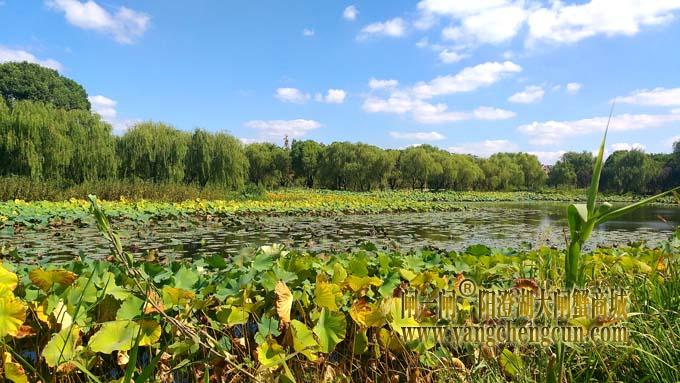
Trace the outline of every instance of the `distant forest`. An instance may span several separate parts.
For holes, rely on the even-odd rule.
[[[228,133],[214,133],[199,129],[189,132],[176,129],[164,123],[150,122],[137,123],[121,136],[113,135],[111,126],[90,110],[87,94],[82,86],[50,69],[27,63],[0,63],[0,176],[14,176],[62,182],[66,185],[75,185],[88,181],[111,180],[138,180],[161,183],[183,183],[203,187],[209,185],[238,190],[249,184],[264,188],[296,186],[361,191],[380,189],[479,190],[539,190],[547,187],[584,188],[589,184],[595,159],[590,152],[567,152],[552,168],[541,165],[536,156],[525,153],[498,153],[486,158],[451,153],[429,145],[423,145],[400,150],[385,149],[362,143],[336,142],[326,145],[311,140],[286,142],[279,146],[269,143],[243,144]],[[651,193],[680,184],[680,142],[676,142],[671,154],[650,154],[637,150],[613,152],[606,160],[601,181],[603,190],[619,193]]]

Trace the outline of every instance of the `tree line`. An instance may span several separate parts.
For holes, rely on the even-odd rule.
[[[210,132],[199,129],[189,132],[176,129],[169,125],[155,122],[140,122],[120,136],[113,135],[111,126],[90,110],[87,94],[81,86],[52,70],[25,63],[0,64],[0,135],[0,176],[25,176],[34,180],[57,180],[69,185],[101,180],[140,180],[159,183],[178,183],[238,190],[249,184],[264,188],[297,186],[358,191],[386,189],[473,190],[539,190],[546,187],[583,188],[589,184],[595,159],[590,152],[568,152],[551,168],[544,167],[534,155],[523,153],[498,153],[486,158],[451,153],[429,145],[422,145],[399,150],[382,148],[362,143],[336,142],[326,145],[310,140],[294,140],[291,145],[280,146],[269,143],[242,144],[239,140],[224,132]],[[650,193],[680,184],[680,141],[671,154],[648,154],[638,150],[613,152],[607,160],[602,173],[603,189],[615,192]]]

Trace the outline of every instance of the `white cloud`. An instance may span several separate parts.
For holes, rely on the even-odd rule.
[[[344,19],[352,21],[356,19],[359,13],[359,12],[356,6],[352,5],[350,5],[345,8],[343,12],[343,17]]]
[[[389,133],[390,137],[398,139],[404,139],[420,141],[436,141],[445,139],[446,137],[440,133],[434,131],[428,132],[399,132],[391,131]]]
[[[416,105],[416,100],[414,100],[409,96],[407,92],[397,90],[391,93],[387,99],[383,99],[371,96],[364,101],[363,108],[366,111],[372,113],[377,113],[381,112],[386,113],[403,114],[413,110]]]
[[[538,145],[548,145],[557,143],[569,137],[590,134],[590,133],[603,132],[607,124],[608,117],[595,117],[586,119],[567,121],[554,121],[534,122],[519,126],[518,131],[531,137],[529,142]],[[610,131],[619,131],[638,130],[661,127],[672,123],[676,123],[680,122],[680,115],[674,114],[657,115],[643,114],[621,114],[613,117],[610,126]]]
[[[104,120],[111,121],[116,119],[117,113],[116,108],[117,102],[113,100],[102,95],[96,95],[94,96],[89,96],[88,99],[90,101],[91,107],[94,112],[99,114]]]
[[[294,103],[302,104],[308,101],[310,97],[309,94],[306,94],[296,88],[286,87],[288,88],[278,88],[276,91],[275,97],[283,102]]]
[[[325,103],[333,103],[338,104],[343,103],[346,97],[346,93],[344,90],[340,89],[328,89],[327,94],[324,99]]]
[[[504,42],[510,40],[518,34],[528,16],[528,12],[521,3],[513,4],[507,3],[501,6],[496,6],[488,7],[472,13],[463,13],[452,18],[460,24],[455,27],[448,27],[442,31],[442,37],[446,39],[459,41],[460,40],[482,43],[488,43],[495,44]]]
[[[92,111],[100,115],[102,119],[111,125],[113,133],[117,135],[124,134],[129,128],[142,121],[139,119],[119,119],[117,115],[117,101],[114,100],[102,95],[96,95],[94,96],[89,96],[88,99],[90,102]]]
[[[39,59],[31,53],[24,50],[16,50],[5,47],[0,45],[0,63],[9,62],[24,62],[24,61],[41,65],[42,66],[61,71],[63,68],[62,64],[55,60],[51,59],[47,59],[43,60]]]
[[[46,0],[46,4],[51,8],[64,12],[66,20],[71,24],[77,27],[84,29],[93,30],[110,35],[119,43],[130,44],[143,35],[147,29],[150,23],[150,17],[145,14],[126,7],[119,7],[115,13],[111,13],[92,0],[88,0],[84,2],[77,0]]]
[[[546,164],[551,165],[558,161],[566,151],[562,150],[557,151],[531,151],[527,153],[537,156],[539,160],[542,164]]]
[[[365,39],[373,35],[382,36],[396,37],[400,37],[404,35],[406,31],[406,23],[402,18],[398,17],[384,22],[378,22],[370,24],[364,27],[360,32],[357,39]]]
[[[615,143],[610,146],[610,150],[613,151],[621,151],[640,150],[644,150],[645,148],[646,147],[642,144],[638,143]]]
[[[519,103],[528,104],[537,102],[542,100],[544,95],[544,89],[540,86],[528,86],[522,91],[514,94],[508,98],[508,101],[515,103]]]
[[[239,138],[239,140],[242,144],[247,145],[257,143],[267,142],[263,139],[253,138]]]
[[[285,88],[279,88],[276,90],[275,97],[284,102],[291,103],[304,104],[312,98],[310,94],[304,92],[296,88],[287,87]],[[328,89],[327,93],[325,96],[320,93],[316,93],[314,96],[314,100],[318,102],[333,103],[338,104],[343,103],[346,97],[346,92],[341,89]]]
[[[302,34],[306,37],[311,37],[315,35],[315,31],[312,29],[304,28]]]
[[[530,45],[537,41],[543,41],[553,43],[573,43],[597,35],[604,35],[608,36],[621,35],[631,36],[636,34],[645,26],[661,25],[670,21],[674,18],[673,12],[680,9],[680,3],[676,0],[647,1],[641,0],[592,0],[585,3],[567,5],[559,1],[552,2],[551,8],[542,8],[534,10],[528,20],[529,34],[528,41]]]
[[[509,73],[521,71],[521,67],[509,61],[503,63],[491,62],[465,68],[455,75],[441,76],[434,79],[429,82],[418,82],[415,86],[397,90],[397,80],[377,80],[368,84],[373,89],[393,87],[387,97],[368,96],[363,103],[363,109],[370,113],[388,113],[402,115],[408,113],[418,122],[428,124],[434,124],[476,119],[489,120],[509,119],[515,116],[515,112],[489,107],[480,107],[472,111],[448,111],[448,105],[441,103],[431,103],[422,100],[437,96],[463,92],[469,92],[483,86],[488,86],[498,81]]]
[[[247,127],[255,129],[259,131],[263,138],[268,140],[275,139],[280,139],[286,136],[293,138],[300,137],[317,128],[321,127],[320,123],[314,120],[298,119],[293,120],[257,120],[247,121],[244,125]]]
[[[472,154],[481,157],[487,157],[493,154],[501,152],[514,152],[519,149],[517,145],[507,140],[485,140],[480,142],[472,142],[464,143],[458,146],[449,147],[448,150],[453,153],[468,154]]]
[[[386,80],[371,78],[369,81],[369,87],[372,89],[383,89],[394,88],[398,86],[398,81],[394,79],[384,79]]]
[[[418,3],[417,7],[421,12],[452,17],[462,17],[478,13],[508,4],[507,0],[489,0],[467,1],[432,0],[423,0]]]
[[[420,123],[427,124],[437,124],[467,120],[499,120],[511,118],[515,116],[514,112],[496,108],[488,107],[479,107],[472,111],[449,111],[447,105],[442,103],[434,104],[428,103],[412,97],[407,93],[402,91],[393,91],[387,99],[370,96],[364,101],[363,108],[366,112],[373,113],[386,113],[402,115],[406,113],[410,113],[414,120]]]
[[[582,87],[582,84],[577,82],[571,82],[567,84],[566,85],[566,90],[568,94],[572,94],[573,95],[578,93]]]
[[[517,36],[525,27],[528,31],[525,43],[530,46],[538,42],[559,43],[572,43],[597,35],[613,36],[618,35],[633,36],[645,27],[660,25],[672,21],[676,11],[680,10],[680,2],[673,0],[648,1],[642,0],[594,0],[571,3],[563,1],[488,0],[468,1],[440,0],[423,0],[418,3],[419,17],[414,23],[417,28],[427,29],[435,25],[439,19],[446,19],[450,25],[442,30],[442,39],[473,44],[487,43],[497,44],[509,41]]]
[[[680,108],[676,109],[672,109],[671,112],[671,113],[676,114],[680,114]]]
[[[666,144],[670,147],[671,150],[673,150],[673,146],[675,142],[679,142],[680,140],[680,135],[676,136],[674,136],[668,139]]]
[[[512,118],[516,116],[515,112],[510,111],[498,108],[488,107],[483,106],[477,108],[473,111],[473,115],[476,119],[485,120],[503,120]]]
[[[491,85],[508,75],[514,73],[521,72],[522,68],[518,65],[510,61],[501,62],[489,62],[470,67],[465,68],[455,75],[440,76],[427,83],[420,82],[415,85],[413,89],[414,94],[420,98],[430,98],[434,96],[473,91],[481,87]]]
[[[614,100],[619,103],[652,106],[680,106],[680,88],[672,88],[668,89],[659,87],[649,90],[645,89],[633,91],[630,95],[623,97],[618,97]]]
[[[436,19],[442,17],[449,18],[450,26],[442,30],[442,39],[470,43],[487,43],[496,44],[510,40],[518,34],[527,20],[529,13],[524,1],[495,0],[465,1],[424,0],[418,3],[418,8],[420,12],[420,19],[416,22],[429,27],[434,25]]]
[[[439,57],[442,62],[445,63],[456,63],[469,56],[462,54],[450,49],[444,49],[439,53]]]

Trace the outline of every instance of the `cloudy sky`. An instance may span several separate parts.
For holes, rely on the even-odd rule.
[[[152,119],[167,122],[181,129],[226,130],[246,142],[265,141],[281,143],[284,136],[330,142],[338,140],[360,141],[394,149],[425,142],[452,151],[485,156],[498,151],[525,151],[537,154],[543,162],[551,163],[566,150],[594,150],[605,126],[611,103],[616,100],[608,150],[638,147],[650,152],[670,152],[672,140],[680,138],[680,0],[514,1],[510,0],[334,1],[270,1],[44,0],[0,0],[0,62],[24,60],[54,68],[85,85],[94,108],[120,132],[136,121]]]

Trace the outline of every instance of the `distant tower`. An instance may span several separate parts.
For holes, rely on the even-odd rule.
[[[285,135],[284,140],[284,146],[286,149],[290,149],[289,144],[289,140],[288,135]]]

